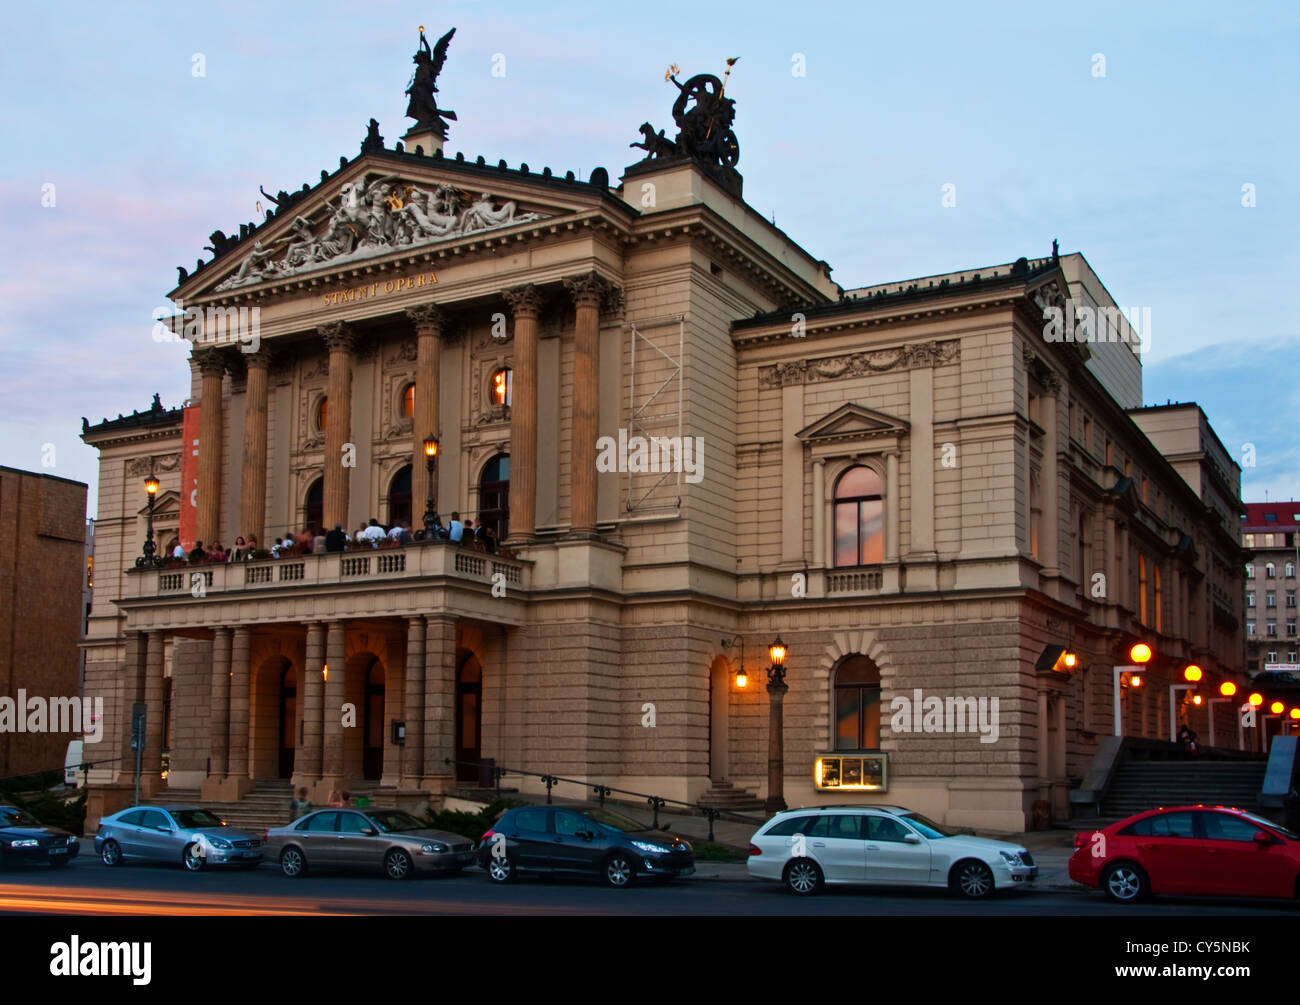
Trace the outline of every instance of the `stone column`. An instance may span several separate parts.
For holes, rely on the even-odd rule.
[[[323,487],[323,524],[330,529],[338,522],[347,528],[349,516],[349,493],[351,468],[342,466],[344,445],[350,441],[351,379],[352,356],[355,340],[351,328],[342,322],[332,322],[319,326],[318,331],[329,349]]]
[[[576,308],[573,386],[572,427],[569,462],[571,491],[570,531],[579,534],[596,534],[597,498],[596,443],[599,433],[599,322],[600,304],[608,285],[594,271],[586,275],[564,280]]]
[[[201,373],[200,422],[195,531],[196,539],[208,547],[219,537],[222,458],[223,409],[222,390],[225,365],[222,351],[214,349],[203,349],[192,352]]]
[[[813,498],[812,529],[813,538],[812,559],[812,568],[819,569],[826,565],[825,558],[825,462],[821,459],[815,459],[812,464]]]
[[[147,708],[145,742],[141,764],[141,796],[152,796],[164,787],[161,777],[161,766],[164,735],[164,648],[167,635],[159,631],[148,632],[145,671],[144,701]]]
[[[440,401],[439,394],[441,337],[446,324],[446,315],[436,304],[430,303],[407,309],[407,316],[414,324],[417,335],[417,366],[415,383],[412,437],[412,525],[417,528],[421,526],[420,518],[426,503],[428,491],[428,472],[423,440],[429,435],[440,436]]]
[[[1051,575],[1059,574],[1061,564],[1058,547],[1059,527],[1058,425],[1058,396],[1062,382],[1053,374],[1045,374],[1042,378],[1041,418],[1044,431],[1042,468],[1041,475],[1043,488],[1042,501],[1042,525],[1040,529],[1040,563],[1044,573]]]
[[[209,731],[209,762],[208,777],[214,780],[223,779],[228,772],[232,642],[232,629],[218,626],[214,631],[212,658]]]
[[[885,561],[896,562],[900,554],[900,505],[899,450],[891,450],[886,453],[886,496]]]
[[[249,626],[238,626],[233,629],[231,652],[230,705],[229,730],[229,753],[227,774],[228,788],[238,798],[250,787],[249,752],[251,649],[251,632]]]
[[[314,786],[322,777],[322,728],[323,690],[322,669],[325,662],[325,626],[318,621],[307,625],[302,703],[303,715],[303,737],[301,757],[295,759],[294,785]]]
[[[425,620],[423,616],[415,616],[408,619],[405,673],[405,688],[403,712],[406,732],[402,753],[401,788],[419,788],[424,776],[424,728],[425,634]]]
[[[508,540],[511,544],[527,543],[533,539],[536,524],[537,468],[538,343],[538,322],[541,306],[541,293],[534,285],[525,285],[506,291],[504,295],[512,311],[515,320],[512,384],[510,480],[510,524]]]
[[[341,716],[342,707],[345,702],[345,624],[341,621],[330,621],[327,626],[326,641],[326,664],[328,668],[328,676],[324,682],[322,771],[321,788],[341,787],[345,776],[343,727]]]
[[[783,701],[789,687],[781,680],[769,681],[766,688],[769,698],[768,782],[765,804],[765,811],[769,816],[787,808],[783,796],[784,768],[783,717]]]
[[[269,352],[265,348],[245,356],[247,365],[241,486],[240,522],[236,532],[245,537],[256,536],[261,543],[265,538],[265,505],[268,455],[267,442]]]
[[[440,792],[451,786],[455,777],[455,767],[446,765],[445,759],[454,757],[455,731],[456,618],[452,616],[430,614],[426,619],[425,650],[423,747],[424,755],[424,777],[420,787],[435,792]]]
[[[143,701],[148,642],[146,632],[132,630],[125,633],[125,658],[122,673],[122,695],[119,736],[120,759],[116,784],[134,784],[135,752],[131,747],[132,733],[132,707],[136,702]]]

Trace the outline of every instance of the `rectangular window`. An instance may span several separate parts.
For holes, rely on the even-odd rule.
[[[1297,621],[1294,619],[1287,619],[1286,626],[1287,636],[1293,638],[1297,637]]]
[[[1296,590],[1288,590],[1286,596],[1286,608],[1296,608]]]
[[[1256,622],[1252,621],[1247,621],[1247,634],[1250,636],[1256,636]]]
[[[1252,591],[1248,591],[1246,594],[1246,603],[1247,607],[1255,607],[1255,593]]]
[[[1269,620],[1266,624],[1266,633],[1268,637],[1277,637],[1277,622],[1274,620]]]
[[[1146,559],[1144,555],[1138,554],[1138,588],[1139,620],[1143,625],[1148,624],[1147,583],[1147,574]]]
[[[1266,659],[1268,663],[1277,663],[1277,651],[1269,651],[1266,655]]]
[[[1295,564],[1291,562],[1287,562],[1285,565],[1285,578],[1295,578]]]
[[[1253,564],[1247,564],[1245,568],[1245,579],[1251,579],[1255,578],[1255,568]]]
[[[1276,595],[1274,591],[1266,591],[1266,607],[1271,608],[1276,608]]]
[[[1162,620],[1162,613],[1163,599],[1160,568],[1158,564],[1155,564],[1153,569],[1154,575],[1154,601],[1155,627],[1156,631],[1162,631],[1163,627]]]
[[[1288,662],[1295,664],[1297,661],[1297,651],[1290,651],[1288,654]]]
[[[1244,547],[1249,548],[1254,548],[1254,534],[1245,534],[1244,537]]]

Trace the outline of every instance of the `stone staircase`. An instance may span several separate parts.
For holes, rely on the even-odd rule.
[[[259,834],[267,828],[283,826],[290,821],[289,803],[293,795],[289,780],[259,780],[251,791],[237,802],[206,802],[201,799],[199,789],[167,789],[152,800],[155,805],[189,805],[200,806],[214,813],[234,827],[251,831]]]
[[[746,789],[735,787],[730,781],[714,781],[711,786],[698,800],[698,804],[714,809],[736,812],[762,810],[765,804],[756,794]]]
[[[1265,760],[1200,761],[1190,760],[1130,761],[1118,767],[1101,807],[1102,819],[1117,820],[1145,810],[1165,806],[1205,804],[1230,806],[1256,811],[1266,768]]]

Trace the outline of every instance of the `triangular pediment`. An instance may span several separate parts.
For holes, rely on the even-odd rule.
[[[855,402],[847,402],[803,429],[795,434],[803,443],[814,444],[885,437],[896,438],[906,436],[910,425],[904,420],[866,407]]]
[[[155,500],[153,513],[155,520],[166,517],[178,516],[180,509],[180,499],[178,493],[174,491],[166,491],[158,494]],[[150,510],[147,503],[138,510],[138,516],[146,516]]]
[[[193,275],[183,271],[175,294],[190,298],[211,294],[241,293],[267,284],[316,278],[334,271],[376,264],[388,258],[479,239],[480,235],[510,232],[592,207],[591,186],[552,178],[432,158],[419,158],[418,166],[374,156],[361,158],[309,190],[280,194],[274,216],[239,238],[213,232],[206,248],[218,256]]]

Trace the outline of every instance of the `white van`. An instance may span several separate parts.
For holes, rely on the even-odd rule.
[[[65,755],[64,776],[64,783],[69,786],[78,787],[82,785],[84,777],[78,768],[83,759],[83,740],[75,739],[69,742]]]

